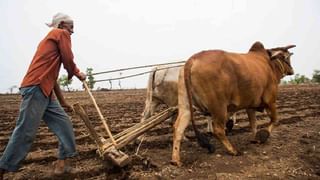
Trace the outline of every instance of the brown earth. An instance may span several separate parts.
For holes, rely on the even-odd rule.
[[[270,138],[265,144],[251,144],[249,141],[251,133],[249,128],[246,114],[241,111],[238,115],[238,122],[229,138],[234,145],[244,153],[240,156],[229,156],[221,143],[215,140],[216,150],[215,154],[210,154],[199,146],[193,137],[182,142],[182,150],[181,155],[183,164],[181,168],[170,165],[172,145],[172,130],[170,122],[164,122],[147,133],[148,138],[144,140],[137,155],[135,155],[138,145],[132,143],[121,150],[132,156],[133,161],[130,165],[122,169],[112,167],[109,162],[102,161],[96,153],[96,146],[90,137],[84,124],[75,114],[69,113],[73,123],[79,155],[71,161],[76,166],[76,172],[62,177],[52,176],[52,163],[56,160],[58,141],[42,121],[31,150],[22,165],[21,171],[5,174],[5,179],[320,179],[320,85],[300,85],[298,86],[281,86],[277,103],[280,125],[275,129]],[[114,134],[134,125],[140,121],[140,115],[143,110],[146,91],[142,90],[126,90],[93,92],[98,104],[108,120]],[[20,95],[0,95],[0,155],[1,155],[15,126],[15,119],[17,118],[20,99]],[[106,136],[97,114],[86,92],[73,92],[64,94],[70,104],[80,102],[88,113],[92,122],[100,132]],[[258,112],[258,120],[259,128],[264,127],[268,121],[266,115]],[[203,117],[197,117],[198,126],[202,131],[206,131],[206,122]],[[194,137],[192,128],[188,128],[186,132],[189,136]]]

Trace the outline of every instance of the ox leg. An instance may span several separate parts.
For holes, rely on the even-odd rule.
[[[142,114],[142,117],[140,122],[143,122],[147,119],[153,115],[155,110],[159,104],[158,102],[152,101],[151,103],[147,103],[150,105],[146,105],[144,110]]]
[[[234,126],[235,124],[236,126],[236,113],[228,113],[228,120],[226,124],[226,133],[227,135],[231,134],[232,130]]]
[[[250,141],[253,143],[258,143],[258,139],[256,139],[257,128],[256,117],[256,111],[252,109],[246,109],[246,110],[249,120],[252,132],[252,136]]]
[[[176,114],[175,114],[169,118],[168,121],[170,124],[170,126],[173,126],[175,122],[175,120],[176,120],[178,115]],[[169,106],[168,105],[168,107],[169,107]]]
[[[179,112],[178,118],[176,120],[174,126],[173,145],[173,150],[171,163],[174,165],[180,166],[182,165],[180,159],[180,149],[181,141],[184,135],[184,132],[190,121],[191,115],[190,117],[190,112],[186,112],[182,113]]]
[[[276,108],[276,104],[274,103],[272,104],[270,104],[267,110],[269,112],[268,115],[270,118],[270,122],[266,129],[263,129],[257,132],[256,139],[259,139],[261,143],[262,143],[266,142],[269,137],[271,133],[271,132],[275,126],[278,122]]]
[[[278,125],[278,121],[276,108],[276,104],[274,103],[270,105],[269,109],[270,111],[269,116],[271,121],[270,122],[270,123],[267,128],[270,134],[271,132],[276,125]]]
[[[213,118],[208,116],[206,117],[207,121],[207,133],[213,134],[213,124],[211,123],[213,123],[212,119]]]
[[[230,154],[235,155],[240,155],[241,153],[235,149],[233,145],[230,142],[226,136],[225,129],[225,123],[227,119],[227,112],[226,112],[222,115],[217,115],[215,120],[213,122],[213,128],[215,136],[219,139],[228,151]]]
[[[232,114],[231,119],[232,120],[234,125],[236,125],[238,123],[236,122],[237,118],[236,117],[237,113],[236,112]]]
[[[144,122],[145,120],[149,118],[153,115],[156,108],[158,107],[159,103],[155,101],[152,101],[151,104],[149,100],[147,103],[146,101],[146,105],[144,110],[142,114],[142,119],[141,117],[140,123]],[[135,144],[140,144],[143,140],[145,138],[145,134],[144,134],[140,136],[135,140]]]

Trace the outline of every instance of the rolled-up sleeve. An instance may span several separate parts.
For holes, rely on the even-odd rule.
[[[60,52],[61,58],[62,63],[64,67],[68,73],[68,79],[70,80],[73,76],[74,75],[78,77],[79,77],[80,70],[77,67],[73,60],[74,58],[71,48],[71,39],[70,34],[66,31],[62,31],[60,36],[58,44]]]

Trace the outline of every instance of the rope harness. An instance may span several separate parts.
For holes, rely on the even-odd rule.
[[[92,73],[92,75],[94,75],[110,73],[121,71],[137,69],[142,68],[157,66],[163,65],[178,64],[182,64],[180,65],[171,66],[169,67],[159,68],[155,70],[147,71],[140,73],[138,73],[131,75],[115,78],[103,79],[98,80],[94,80],[94,82],[99,82],[108,81],[124,79],[129,78],[146,74],[156,71],[167,69],[178,67],[185,65],[180,63],[185,63],[185,61],[178,61],[180,62],[169,63],[157,64],[144,66],[140,66],[136,67],[126,68],[115,70],[100,72],[96,73]]]
[[[110,73],[122,71],[129,70],[144,68],[158,66],[163,65],[178,64],[184,63],[187,61],[180,61],[176,62],[166,63],[156,64],[141,66],[139,66],[127,68],[117,69],[115,70],[105,71],[94,73],[92,73],[92,75],[96,75]]]
[[[277,61],[280,66],[278,66],[280,69],[282,76],[285,76],[286,75],[285,72],[284,66],[280,59],[278,59],[277,58],[276,63]]]

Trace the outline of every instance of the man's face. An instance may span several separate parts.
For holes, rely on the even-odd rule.
[[[73,30],[74,26],[73,28],[73,22],[61,22],[60,26],[61,25],[60,27],[63,29],[67,30],[70,34],[71,35],[75,32]]]

